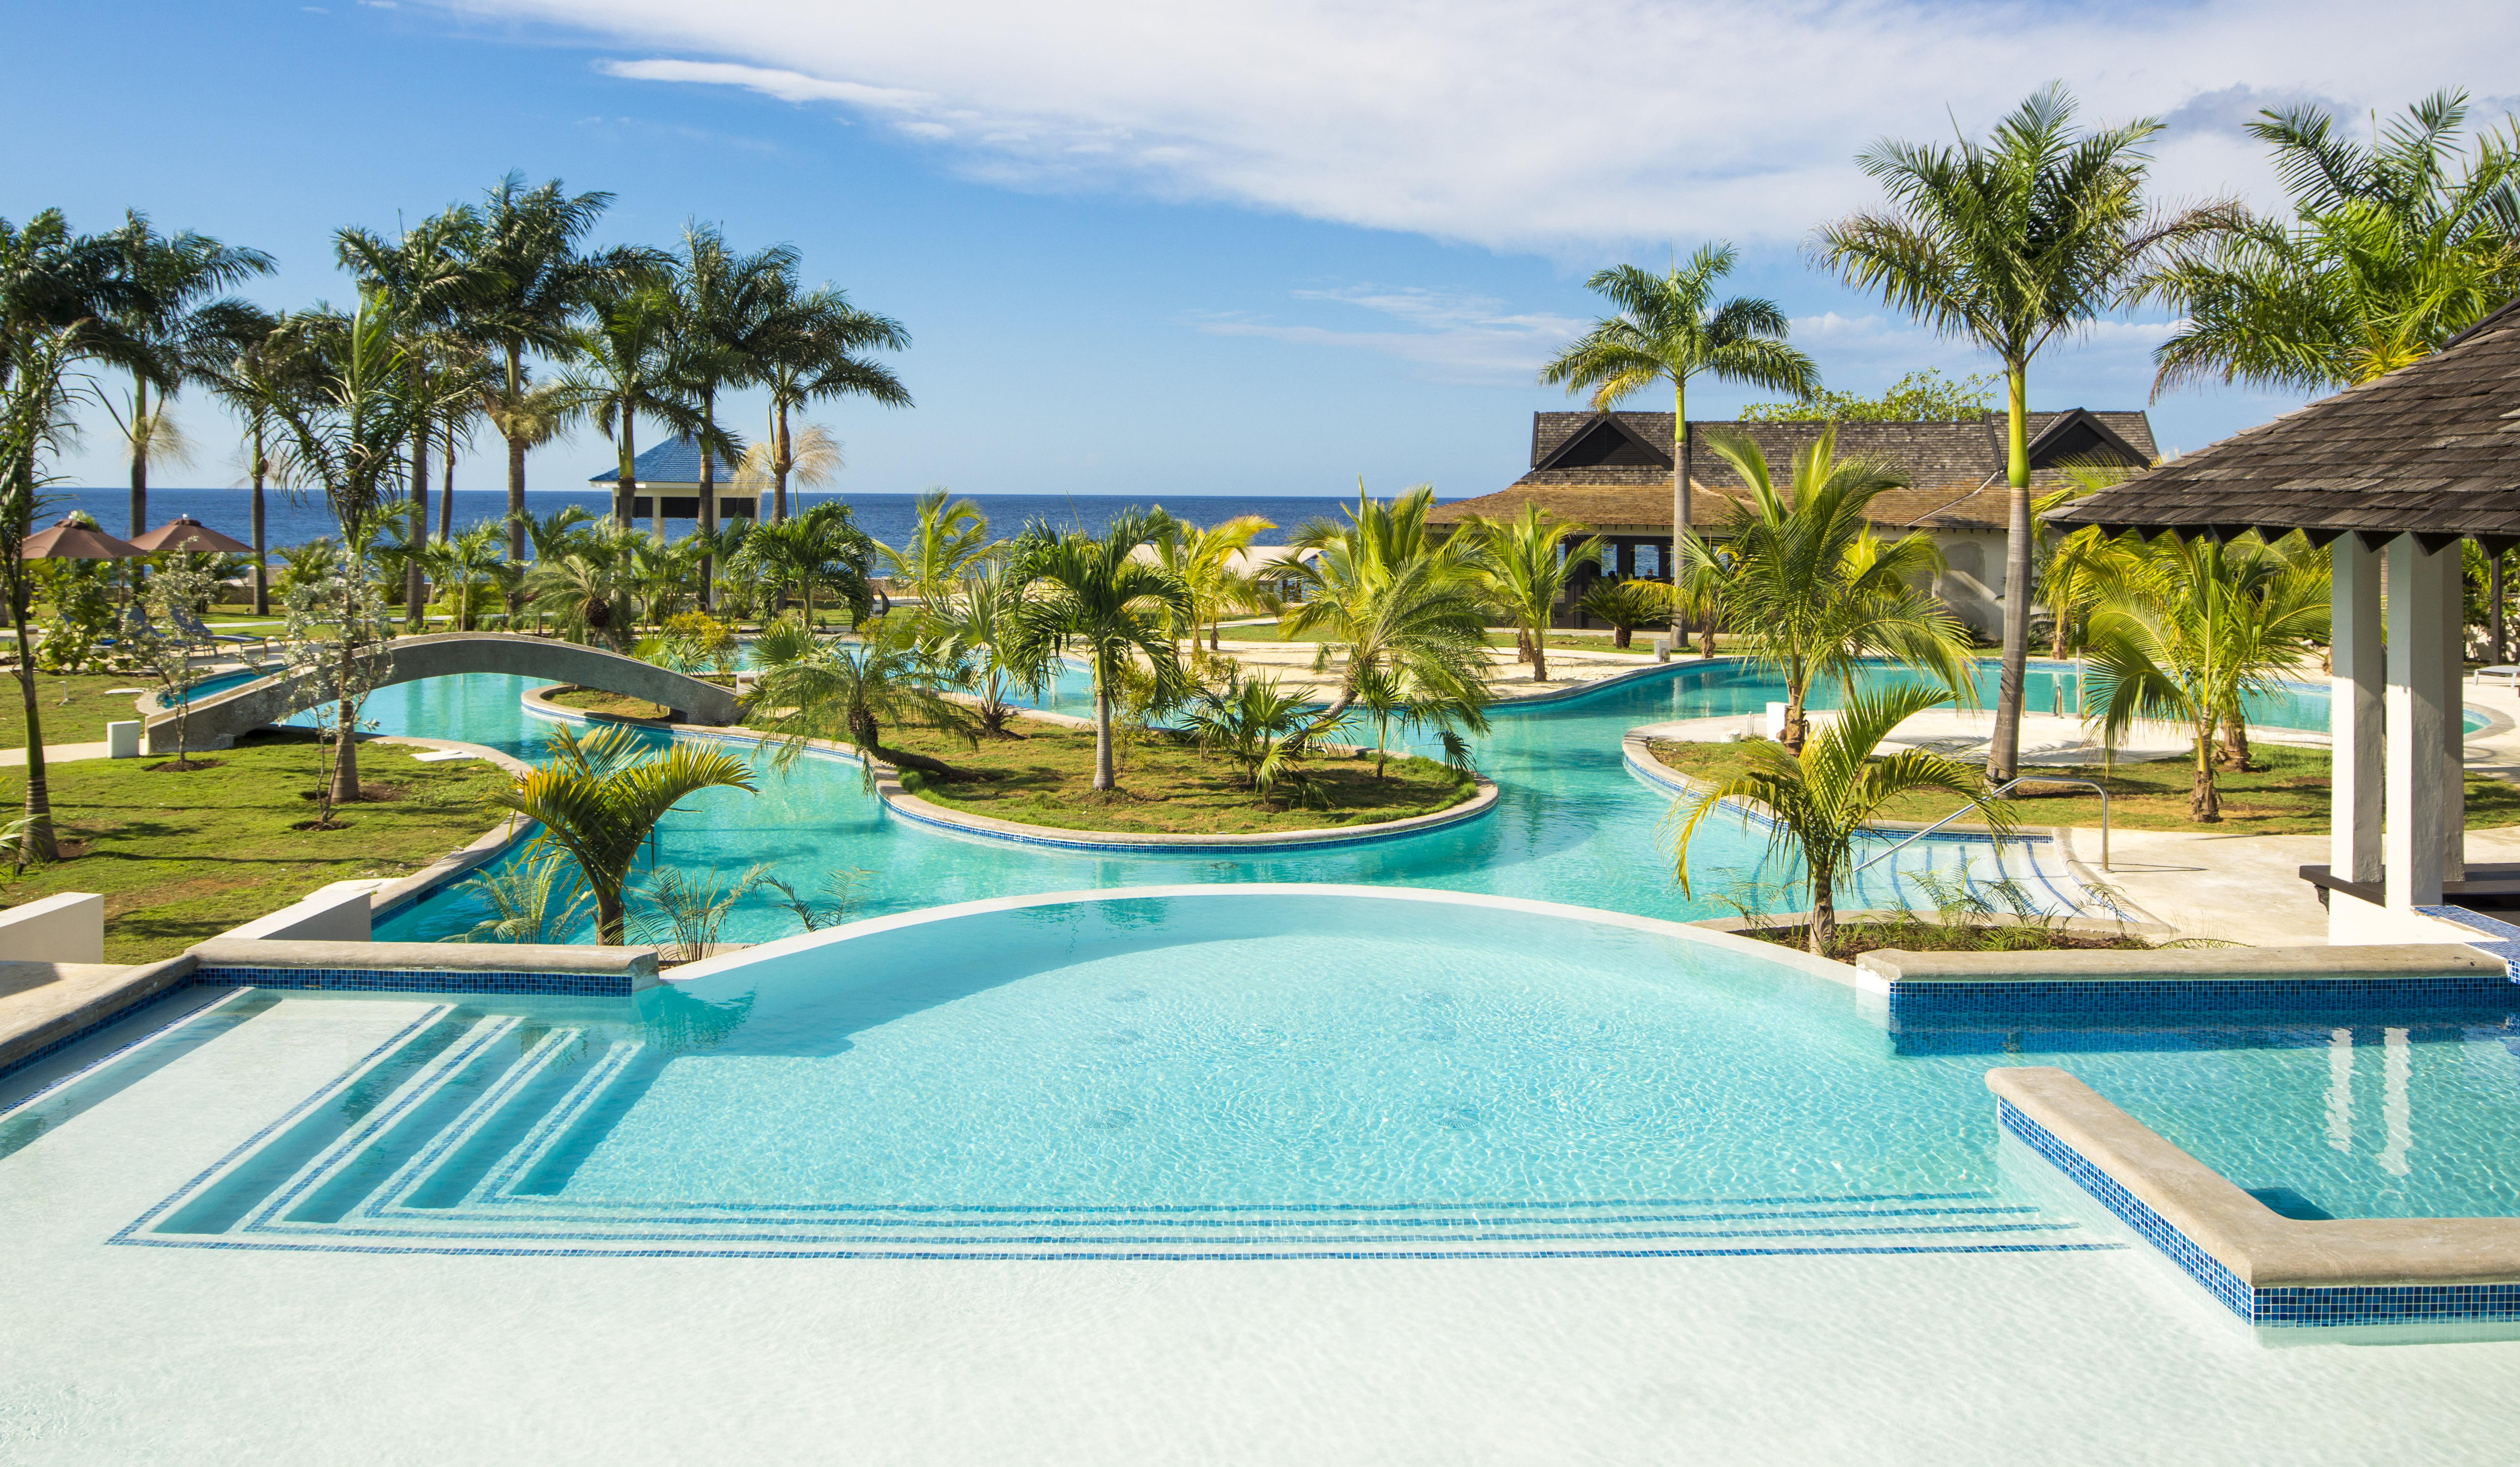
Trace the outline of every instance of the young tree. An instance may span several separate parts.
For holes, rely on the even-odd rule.
[[[1271,575],[1241,569],[1243,556],[1258,533],[1278,526],[1258,515],[1244,515],[1203,528],[1176,520],[1177,531],[1156,545],[1158,559],[1181,577],[1192,593],[1193,618],[1180,630],[1193,641],[1204,631],[1211,653],[1221,650],[1220,621],[1225,616],[1247,611],[1277,611],[1277,600],[1270,587]]]
[[[569,855],[594,898],[599,943],[618,945],[624,940],[623,887],[650,833],[684,798],[714,787],[756,791],[748,764],[713,745],[678,742],[656,751],[633,728],[615,724],[582,734],[562,723],[547,734],[547,760],[516,778],[512,788],[491,794],[490,802],[541,823],[542,831],[528,849],[556,848]]]
[[[938,604],[980,559],[999,547],[990,540],[986,517],[971,498],[953,499],[949,490],[939,487],[922,492],[917,502],[917,524],[903,549],[879,544],[878,552],[893,576],[907,585],[929,608]]]
[[[1124,668],[1142,659],[1151,675],[1155,707],[1172,706],[1193,686],[1177,658],[1169,627],[1188,621],[1193,611],[1190,590],[1178,574],[1135,552],[1157,543],[1172,527],[1168,515],[1129,510],[1114,518],[1100,537],[1073,532],[1024,548],[1017,560],[1026,590],[1014,618],[1018,643],[1028,657],[1037,649],[1081,649],[1093,672],[1097,752],[1094,791],[1116,791],[1112,737],[1114,706]]]
[[[1828,955],[1836,940],[1835,885],[1847,869],[1855,843],[1885,806],[1900,796],[1922,791],[1956,795],[2001,838],[2015,827],[2010,807],[1988,797],[1979,772],[1944,756],[1918,749],[1878,756],[1878,745],[1900,722],[1951,700],[1942,690],[1905,687],[1853,695],[1840,718],[1796,752],[1777,744],[1752,745],[1750,769],[1682,799],[1678,807],[1685,812],[1675,836],[1675,873],[1684,894],[1690,894],[1689,848],[1702,823],[1727,801],[1734,802],[1746,828],[1755,804],[1766,809],[1772,854],[1800,853],[1811,891],[1806,944],[1813,954]]]
[[[858,752],[870,788],[877,759],[943,781],[963,778],[965,773],[937,759],[883,744],[883,724],[932,728],[976,743],[972,714],[932,686],[944,677],[929,651],[907,627],[875,622],[862,645],[847,646],[820,641],[797,622],[781,622],[755,646],[761,666],[752,700],[757,725],[786,736],[780,755],[783,763],[797,757],[812,739],[842,742]]]
[[[1266,803],[1283,795],[1308,803],[1323,797],[1320,783],[1299,761],[1310,754],[1311,713],[1302,695],[1282,690],[1278,677],[1254,677],[1230,674],[1221,688],[1200,687],[1185,713],[1185,726],[1199,749],[1224,758],[1241,769],[1244,785]]]
[[[1016,738],[1009,726],[1016,715],[1015,694],[1039,699],[1055,676],[1056,659],[1045,645],[1026,646],[1015,623],[1025,590],[1020,573],[1009,560],[999,560],[965,579],[929,622],[937,634],[935,653],[940,665],[950,669],[952,682],[972,696],[982,734],[995,738]]]
[[[1597,535],[1567,546],[1566,541],[1589,532],[1589,526],[1560,520],[1537,504],[1526,501],[1517,519],[1500,522],[1473,515],[1466,517],[1458,532],[1476,543],[1480,553],[1479,581],[1490,601],[1511,620],[1530,647],[1534,681],[1548,681],[1546,641],[1559,604],[1578,568],[1599,560],[1604,541]]]
[[[1614,646],[1623,650],[1630,648],[1635,628],[1662,623],[1668,620],[1673,593],[1668,585],[1642,579],[1600,580],[1591,585],[1577,606],[1584,615],[1610,623],[1614,632]]]
[[[1601,320],[1543,368],[1540,380],[1575,391],[1592,390],[1594,410],[1606,413],[1633,393],[1668,383],[1674,401],[1673,560],[1684,559],[1683,543],[1691,536],[1691,440],[1687,418],[1688,382],[1694,376],[1806,395],[1820,389],[1819,371],[1809,356],[1784,343],[1790,326],[1781,308],[1765,298],[1736,298],[1716,305],[1715,289],[1734,266],[1738,254],[1730,244],[1700,246],[1685,266],[1676,265],[1663,277],[1625,263],[1595,273],[1587,287],[1612,300],[1621,313]],[[1671,629],[1676,644],[1687,630],[1676,619]]]
[[[1882,459],[1838,459],[1833,427],[1795,455],[1788,497],[1775,482],[1762,449],[1744,435],[1715,435],[1710,442],[1743,479],[1749,490],[1728,528],[1725,617],[1752,660],[1778,672],[1786,686],[1785,747],[1799,751],[1808,737],[1808,700],[1814,682],[1834,676],[1850,693],[1863,657],[1893,656],[1932,675],[1958,694],[1971,685],[1967,636],[1958,619],[1924,587],[1940,559],[1929,535],[1919,530],[1889,543],[1872,533],[1866,509],[1874,497],[1907,481]],[[1691,554],[1702,564],[1713,564],[1703,541],[1691,541]]]
[[[1316,671],[1340,665],[1339,687],[1322,715],[1318,732],[1335,725],[1353,700],[1361,674],[1374,668],[1401,672],[1421,695],[1450,703],[1465,726],[1483,731],[1490,697],[1486,604],[1478,582],[1478,550],[1472,538],[1457,533],[1440,542],[1429,541],[1424,517],[1434,503],[1431,485],[1417,486],[1387,504],[1371,499],[1360,484],[1360,495],[1345,527],[1322,518],[1302,526],[1288,542],[1299,558],[1288,566],[1299,598],[1281,613],[1281,635],[1288,640],[1319,638]]]
[[[318,814],[314,829],[334,829],[337,807],[365,799],[359,779],[356,737],[366,723],[361,714],[367,698],[391,677],[391,617],[363,558],[345,555],[329,563],[320,573],[292,584],[284,596],[283,657],[295,690],[295,710],[313,712],[319,741]]]
[[[199,643],[189,630],[199,627],[199,610],[217,590],[219,581],[214,570],[217,556],[177,552],[161,557],[147,586],[147,604],[156,614],[154,618],[132,618],[126,638],[141,666],[154,679],[159,707],[173,711],[178,747],[175,759],[160,767],[181,773],[207,765],[190,760],[188,736],[193,656]]]
[[[2143,146],[2162,126],[2155,118],[2076,136],[2072,98],[2051,84],[1999,122],[1988,144],[1963,138],[1952,147],[1884,140],[1858,157],[1859,165],[1889,195],[1889,209],[1856,214],[1819,230],[1814,251],[1843,280],[1997,357],[2006,379],[2009,512],[2001,687],[1988,774],[1999,784],[2016,774],[2035,544],[2027,449],[2027,372],[2038,351],[2056,337],[2079,330],[2125,299],[2125,289],[2157,251],[2228,215],[2224,206],[2149,220],[2140,196],[2150,159]]]

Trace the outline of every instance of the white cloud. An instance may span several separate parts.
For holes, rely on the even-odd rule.
[[[1438,382],[1485,385],[1528,385],[1550,353],[1584,328],[1585,321],[1552,314],[1508,311],[1495,298],[1408,287],[1358,286],[1331,290],[1310,289],[1290,293],[1297,299],[1352,307],[1395,320],[1411,330],[1345,329],[1308,324],[1284,324],[1246,314],[1216,314],[1195,318],[1192,324],[1206,334],[1258,338],[1299,345],[1365,351],[1400,359],[1418,369],[1415,375]]]
[[[1058,6],[981,0],[947,6],[838,4],[814,0],[434,0],[450,8],[557,23],[607,46],[650,55],[605,66],[619,77],[736,86],[878,118],[939,150],[971,175],[1027,187],[1113,187],[1223,201],[1328,220],[1563,255],[1670,237],[1785,241],[1872,194],[1850,156],[1879,135],[1921,137],[1982,127],[2038,83],[2060,72],[2097,118],[2165,114],[2184,124],[2161,149],[2161,180],[2175,193],[2264,183],[2256,149],[2235,128],[2259,105],[2306,98],[2392,110],[2435,87],[2463,81],[2487,92],[2520,61],[2520,8],[2475,0],[2419,0],[2378,26],[2363,0],[2210,0],[2194,5],[1965,7],[1848,0],[1269,0],[1229,7],[1123,0]]]

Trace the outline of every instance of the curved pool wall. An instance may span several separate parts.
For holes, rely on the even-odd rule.
[[[1701,930],[1541,902],[1387,889],[1245,885],[1066,893],[878,919],[712,961],[632,998],[469,997],[430,1006],[300,1109],[308,1125],[354,1137],[314,1168],[285,1127],[266,1129],[272,1162],[250,1154],[150,1210],[115,1240],[161,1245],[892,1257],[1231,1258],[2026,1252],[2115,1247],[2007,1168],[1982,1077],[1989,1063],[2058,1066],[2274,1207],[2337,1216],[2495,1216],[2520,1211],[2520,1058],[2508,1043],[2511,996],[2394,1013],[2115,1014],[2105,1023],[1890,1034],[1833,966]],[[388,1115],[335,1113],[363,1065],[390,1078],[359,1093],[397,1096]]]
[[[916,825],[887,814],[852,761],[810,754],[781,772],[749,746],[732,744],[759,766],[758,795],[721,789],[694,797],[659,828],[655,860],[730,882],[756,861],[811,888],[826,871],[853,871],[851,916],[878,916],[975,898],[1149,884],[1246,882],[1322,882],[1407,886],[1542,898],[1675,920],[1797,909],[1795,863],[1772,855],[1765,833],[1731,820],[1710,822],[1692,858],[1696,894],[1683,897],[1671,877],[1670,794],[1631,775],[1620,753],[1623,733],[1637,724],[1763,709],[1769,687],[1732,664],[1663,667],[1543,709],[1501,708],[1476,751],[1480,767],[1503,791],[1496,810],[1472,822],[1359,847],[1282,852],[1110,853],[1003,845]],[[367,712],[387,732],[430,733],[534,757],[543,728],[519,705],[527,679],[474,675],[386,688],[370,701]],[[1897,905],[1922,870],[1959,881],[2030,880],[2017,853],[2003,857],[1985,842],[1921,843],[1840,890],[1842,907]],[[379,918],[379,939],[432,940],[465,931],[487,913],[471,894],[445,889]],[[795,916],[757,892],[733,908],[722,940],[764,941],[798,931]]]

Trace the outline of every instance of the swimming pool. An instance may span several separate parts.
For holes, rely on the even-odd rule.
[[[816,756],[777,772],[747,745],[731,746],[761,764],[758,795],[717,790],[692,798],[660,827],[654,859],[695,872],[736,874],[754,861],[775,861],[793,879],[836,868],[857,871],[855,916],[875,916],[985,897],[1108,887],[1188,882],[1335,882],[1420,887],[1559,900],[1643,915],[1685,919],[1794,907],[1793,870],[1769,858],[1764,832],[1728,819],[1710,822],[1694,860],[1696,895],[1684,898],[1671,878],[1667,795],[1625,770],[1619,740],[1637,724],[1762,710],[1774,685],[1736,664],[1685,665],[1544,705],[1497,708],[1492,732],[1476,741],[1479,766],[1502,790],[1496,811],[1459,826],[1339,849],[1116,854],[1021,847],[935,830],[887,816],[850,760]],[[475,674],[387,687],[369,701],[368,713],[386,731],[462,739],[536,758],[547,726],[520,707],[530,679]],[[2080,895],[2052,851],[2035,858],[2028,846],[1941,839],[1921,842],[1841,890],[1841,906],[1917,899],[1916,872],[1981,882],[2012,880],[2031,901],[2064,910]],[[447,889],[384,916],[379,938],[431,940],[469,929],[484,910],[467,893]],[[725,940],[767,940],[797,931],[794,916],[756,894],[734,908],[723,934]]]

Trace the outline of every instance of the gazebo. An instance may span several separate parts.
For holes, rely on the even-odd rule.
[[[2255,528],[2270,539],[2296,528],[2333,556],[2332,834],[2329,863],[2302,868],[2327,904],[2331,942],[2460,940],[2462,933],[2423,909],[2520,905],[2520,867],[2468,867],[2463,858],[2464,630],[2461,540],[2474,539],[2491,556],[2520,544],[2520,301],[2512,302],[2460,335],[2437,353],[2049,513],[2058,527],[2229,537]]]

